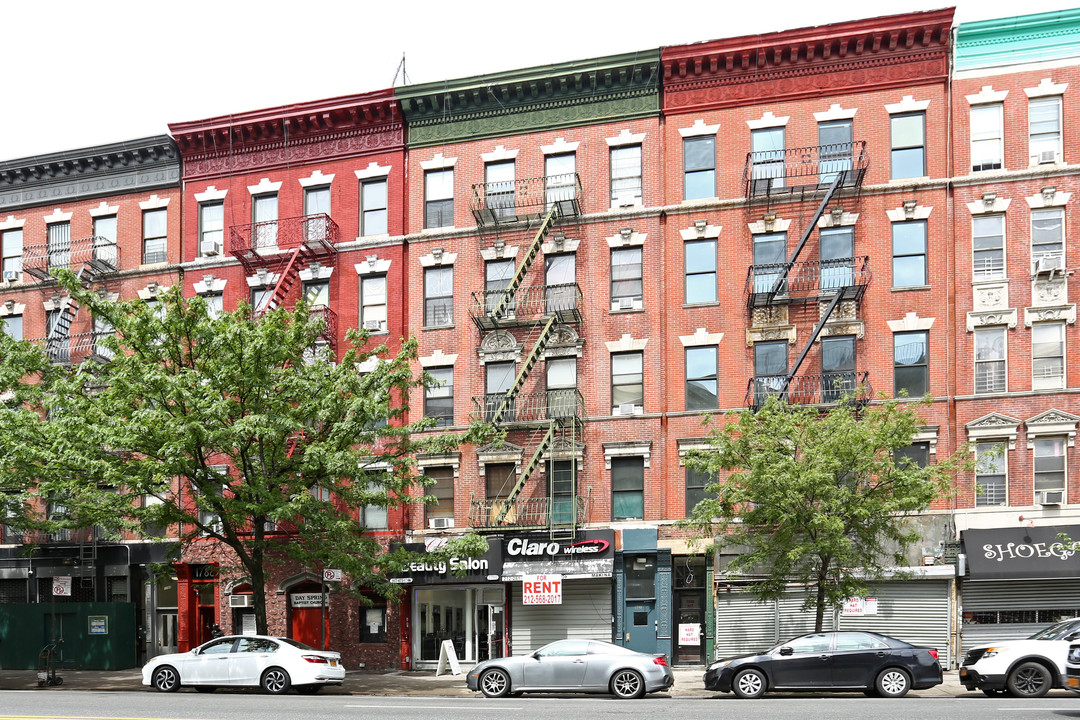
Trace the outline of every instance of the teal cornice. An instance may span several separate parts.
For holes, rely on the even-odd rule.
[[[415,147],[601,122],[659,115],[659,69],[660,51],[647,51],[398,88],[396,92],[408,130],[408,144]]]
[[[980,68],[1080,57],[1080,8],[960,24],[957,29],[954,54],[954,68],[958,71]]]

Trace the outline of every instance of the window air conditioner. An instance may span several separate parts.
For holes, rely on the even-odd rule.
[[[454,527],[454,519],[447,517],[437,517],[435,518],[429,518],[428,523],[428,527],[432,529],[445,529]]]
[[[1046,506],[1061,505],[1064,500],[1064,490],[1055,490],[1053,491],[1043,491],[1036,494],[1036,498],[1037,504]]]
[[[1038,154],[1038,164],[1053,164],[1057,162],[1057,154],[1056,150],[1041,150]]]
[[[364,320],[364,329],[373,331],[377,331],[381,329],[381,321],[377,320]]]
[[[632,403],[626,403],[618,405],[618,415],[634,415],[636,406]]]
[[[16,282],[19,280],[20,272],[15,270],[9,270],[3,272],[3,280],[7,282]]]
[[[1063,257],[1059,255],[1047,255],[1037,259],[1035,263],[1035,274],[1051,274],[1055,271],[1062,270],[1064,265]]]
[[[629,310],[633,309],[633,298],[627,297],[623,297],[618,299],[618,306],[619,310]]]
[[[219,243],[213,240],[203,240],[200,247],[202,255],[210,256],[219,255],[221,252],[221,247]]]
[[[230,595],[229,602],[229,608],[242,608],[253,607],[253,595],[241,594]]]

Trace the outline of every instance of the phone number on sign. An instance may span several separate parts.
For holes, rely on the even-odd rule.
[[[523,604],[561,604],[561,595],[553,594],[538,594],[526,596],[524,599]]]

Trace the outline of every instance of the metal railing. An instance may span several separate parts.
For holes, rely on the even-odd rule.
[[[747,199],[804,190],[807,186],[824,189],[828,187],[839,173],[846,173],[841,187],[848,188],[861,186],[869,162],[864,141],[751,152],[747,154],[744,172],[744,179]]]
[[[514,292],[506,313],[503,317],[495,318],[494,313],[507,290],[482,290],[473,292],[470,307],[470,315],[483,329],[489,325],[510,324],[527,324],[557,313],[561,322],[580,321],[583,304],[583,294],[578,283],[529,286],[519,288]]]
[[[293,249],[301,245],[334,245],[339,241],[340,229],[329,215],[321,213],[268,221],[231,226],[229,236],[229,253],[235,255]]]
[[[587,497],[578,496],[568,497],[541,497],[519,498],[513,501],[498,498],[473,501],[470,506],[468,522],[470,527],[476,530],[514,528],[544,528],[569,522],[582,523],[587,517],[589,501]],[[501,515],[501,520],[496,522]]]
[[[120,265],[120,251],[115,242],[100,236],[92,236],[86,238],[26,246],[23,250],[22,261],[22,271],[40,280],[48,279],[50,270],[54,268],[63,268],[77,271],[86,267],[94,274],[100,275],[118,272]]]
[[[474,184],[471,209],[478,225],[482,227],[526,220],[542,218],[554,204],[558,206],[560,217],[580,215],[583,196],[580,178],[576,172],[544,177],[509,180]]]
[[[518,393],[502,417],[502,424],[513,423],[539,423],[571,418],[581,419],[585,415],[584,401],[580,392],[575,388],[525,393]],[[473,397],[472,419],[489,422],[506,399],[506,393],[492,393]]]
[[[873,277],[869,267],[869,255],[820,261],[800,261],[792,263],[776,263],[753,265],[748,269],[745,287],[748,306],[754,307],[772,304],[774,300],[795,301],[807,301],[831,296],[837,292],[842,292],[845,299],[860,299]]]
[[[822,373],[811,375],[797,375],[789,379],[787,375],[754,376],[749,382],[745,401],[747,406],[756,409],[762,407],[770,397],[777,397],[790,405],[824,405],[835,404],[847,399],[863,405],[873,397],[873,391],[869,384],[867,371],[840,371]]]

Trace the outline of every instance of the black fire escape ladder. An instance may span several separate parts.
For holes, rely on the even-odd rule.
[[[770,296],[774,297],[780,293],[785,286],[791,269],[831,200],[842,185],[848,175],[848,171],[837,171],[835,178],[826,191],[815,212],[804,228],[799,242],[793,249],[786,263],[779,274],[770,292]]]
[[[46,353],[53,362],[67,362],[69,358],[69,344],[70,328],[80,307],[78,303],[74,298],[68,297],[65,307],[59,313],[46,338]]]
[[[304,246],[301,244],[292,251],[288,261],[281,272],[274,286],[273,291],[261,310],[260,314],[277,308],[281,306],[298,276],[299,272],[298,260],[303,252]]]
[[[558,319],[556,313],[545,318],[539,326],[539,331],[530,351],[510,388],[506,392],[500,404],[490,419],[490,424],[499,425],[509,410],[532,370],[543,354]]]
[[[843,288],[837,288],[827,308],[821,316],[818,322],[814,325],[814,329],[811,335],[795,363],[789,372],[779,393],[781,397],[784,397],[792,380],[796,376],[799,369],[808,354],[814,343],[820,335],[827,321],[844,296]]]
[[[517,292],[534,261],[540,252],[542,245],[548,234],[554,226],[559,217],[559,204],[554,202],[543,219],[526,254],[512,279],[505,289],[499,302],[489,314],[496,320],[504,318],[512,306]]]
[[[513,507],[516,500],[524,488],[527,481],[543,460],[543,455],[547,452],[558,433],[560,424],[557,420],[553,420],[542,430],[543,434],[536,444],[535,449],[527,464],[523,468],[516,483],[503,501],[499,510],[492,523],[495,527],[502,522]]]

